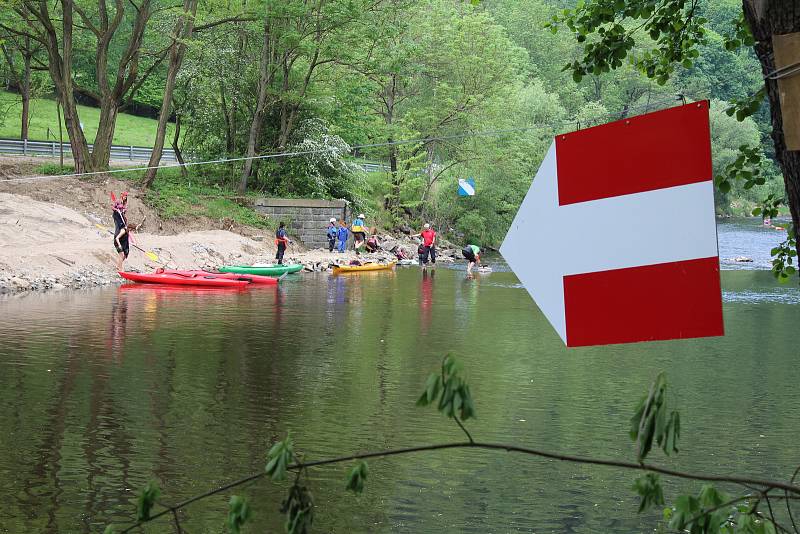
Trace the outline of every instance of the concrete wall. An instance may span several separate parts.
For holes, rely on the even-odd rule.
[[[335,218],[339,220],[348,220],[349,215],[347,202],[343,200],[297,199],[262,198],[255,201],[254,208],[259,212],[273,219],[278,223],[282,221],[287,223],[287,228],[290,238],[299,240],[308,247],[327,247],[326,231],[330,218]]]

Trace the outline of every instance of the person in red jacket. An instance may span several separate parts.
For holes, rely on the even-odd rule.
[[[419,250],[419,258],[420,266],[428,265],[428,260],[430,257],[430,262],[435,265],[436,261],[436,250],[435,245],[436,237],[436,233],[429,223],[425,223],[421,232],[412,236],[413,237],[421,237],[423,241]]]

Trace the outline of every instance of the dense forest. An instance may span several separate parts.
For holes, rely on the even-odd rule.
[[[726,38],[743,12],[741,0],[710,0],[696,4],[698,11],[707,21],[698,59],[678,66],[666,84],[643,75],[631,61],[607,74],[583,76],[577,83],[564,67],[581,54],[581,45],[570,31],[551,32],[544,26],[578,3],[572,0],[485,0],[475,3],[452,0],[185,0],[181,6],[159,0],[116,2],[0,0],[0,37],[3,57],[0,72],[4,85],[22,99],[20,136],[27,137],[27,101],[34,96],[57,95],[78,171],[103,169],[109,164],[109,148],[119,112],[158,118],[153,166],[162,147],[171,145],[183,159],[206,160],[285,153],[295,156],[255,159],[191,168],[192,179],[212,180],[222,189],[285,196],[346,198],[385,226],[431,220],[438,228],[488,245],[500,242],[554,134],[680,103],[681,99],[710,99],[715,173],[720,173],[737,158],[742,144],[763,152],[766,183],[758,192],[738,185],[717,194],[718,212],[745,214],[766,194],[785,195],[770,138],[771,124],[767,106],[740,122],[726,113],[728,101],[746,98],[763,87],[760,65],[751,47],[726,50]],[[97,137],[87,140],[81,130],[77,104],[100,107]],[[458,178],[475,179],[477,195],[465,198],[456,195]],[[361,158],[383,164],[385,171],[366,173],[356,163]],[[147,187],[164,178],[154,171],[143,178]],[[0,120],[9,120],[8,110],[0,110]],[[649,43],[638,43],[644,53]]]

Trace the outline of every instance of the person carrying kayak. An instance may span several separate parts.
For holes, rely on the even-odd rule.
[[[479,247],[475,245],[466,245],[462,251],[463,256],[469,262],[467,268],[467,274],[471,274],[471,271],[474,265],[480,263],[480,255],[481,251]]]
[[[118,254],[117,263],[117,271],[123,271],[124,260],[129,256],[130,243],[129,245],[129,229],[126,212],[127,210],[127,202],[128,192],[122,192],[118,202],[112,192],[113,208],[113,218],[115,226],[114,233],[114,245]]]
[[[276,235],[275,244],[277,245],[277,249],[275,258],[279,265],[283,264],[283,259],[285,251],[290,241],[287,236],[285,228],[285,223],[281,222],[277,231],[276,230]]]
[[[420,266],[427,265],[429,257],[432,264],[436,264],[436,249],[435,247],[436,233],[429,223],[425,223],[421,232],[410,237],[422,237],[422,244],[418,249]]]
[[[339,224],[337,237],[338,239],[338,247],[337,249],[340,254],[345,252],[346,245],[348,238],[348,229],[343,221]]]
[[[365,219],[365,215],[362,213],[353,221],[351,226],[351,230],[354,236],[354,249],[357,255],[359,254],[359,248],[364,245],[366,235],[366,231],[364,219]]]
[[[337,222],[335,218],[331,218],[328,225],[327,230],[327,235],[329,250],[331,253],[335,247],[338,233],[338,227]]]

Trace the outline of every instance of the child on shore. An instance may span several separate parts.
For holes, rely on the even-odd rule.
[[[339,226],[337,235],[338,241],[338,253],[344,253],[346,245],[348,238],[348,230],[345,224],[342,222]]]

